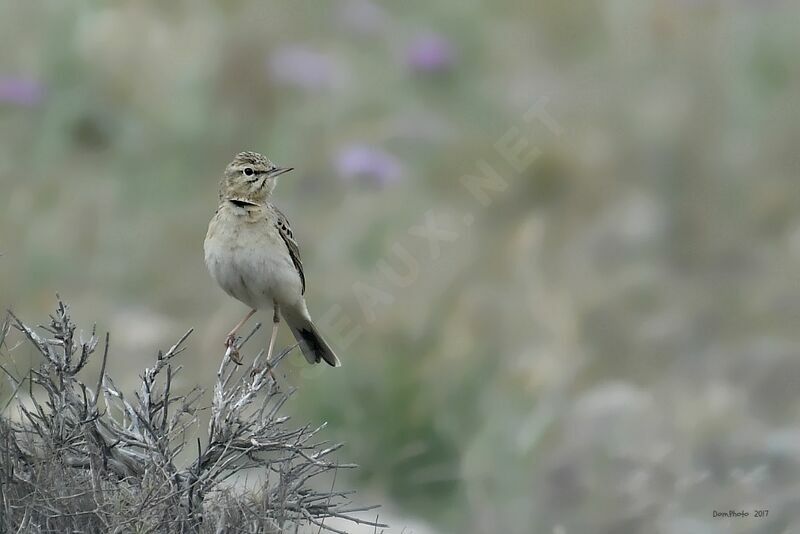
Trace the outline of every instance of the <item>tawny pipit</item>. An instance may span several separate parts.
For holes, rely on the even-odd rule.
[[[334,367],[341,365],[338,358],[319,333],[312,322],[304,299],[305,281],[298,245],[294,239],[288,220],[269,200],[278,177],[293,169],[278,167],[260,153],[243,152],[238,154],[226,168],[220,184],[220,205],[210,222],[204,245],[205,261],[211,275],[227,294],[250,306],[251,310],[229,333],[226,340],[232,359],[237,363],[241,363],[234,347],[236,331],[259,309],[273,309],[273,328],[267,352],[267,363],[271,359],[280,317],[284,318],[298,342],[305,357],[312,364],[322,360]]]

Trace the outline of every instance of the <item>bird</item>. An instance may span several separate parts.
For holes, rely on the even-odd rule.
[[[341,366],[340,360],[312,322],[305,300],[306,281],[298,245],[287,218],[270,200],[279,176],[291,172],[294,168],[277,166],[261,153],[245,151],[237,154],[224,170],[219,187],[219,205],[209,224],[204,244],[205,263],[212,278],[230,296],[247,305],[251,309],[245,316],[226,336],[225,345],[232,360],[238,364],[242,363],[235,346],[237,331],[259,310],[271,310],[273,314],[273,327],[267,351],[267,366],[270,362],[281,316],[288,325],[307,361],[313,364],[323,361],[334,367]]]

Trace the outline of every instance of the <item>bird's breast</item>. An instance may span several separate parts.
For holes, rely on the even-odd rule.
[[[253,308],[267,308],[272,306],[273,301],[289,304],[302,298],[302,284],[284,243],[275,227],[264,219],[256,220],[226,210],[220,209],[211,222],[204,246],[206,264],[212,277],[226,293]]]

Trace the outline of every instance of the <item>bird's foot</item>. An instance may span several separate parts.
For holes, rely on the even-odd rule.
[[[225,342],[226,352],[226,357],[229,357],[232,361],[238,365],[242,365],[242,361],[236,344],[236,336],[232,334],[227,337]]]
[[[277,384],[277,380],[271,365],[269,363],[264,367],[253,367],[250,374],[251,378],[253,378],[263,373],[266,371],[271,378],[275,384]]]

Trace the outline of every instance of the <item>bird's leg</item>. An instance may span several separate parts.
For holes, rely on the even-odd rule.
[[[269,374],[277,385],[277,380],[272,370],[271,359],[272,354],[280,320],[279,313],[279,307],[277,303],[274,303],[273,327],[267,351],[266,360],[266,368]],[[263,371],[263,368],[254,368],[250,375],[253,376]]]
[[[235,339],[235,335],[240,328],[256,313],[257,309],[251,309],[245,317],[238,323],[234,327],[228,334],[226,338],[226,346],[231,343]]]
[[[226,337],[225,345],[228,350],[228,354],[234,363],[241,365],[241,359],[235,345],[237,331],[256,313],[257,309],[251,309],[245,317],[230,331]]]
[[[277,303],[274,304],[273,327],[271,336],[266,357],[267,365],[270,365],[273,350],[275,341],[277,336],[278,328],[280,320],[279,313],[279,307]]]

